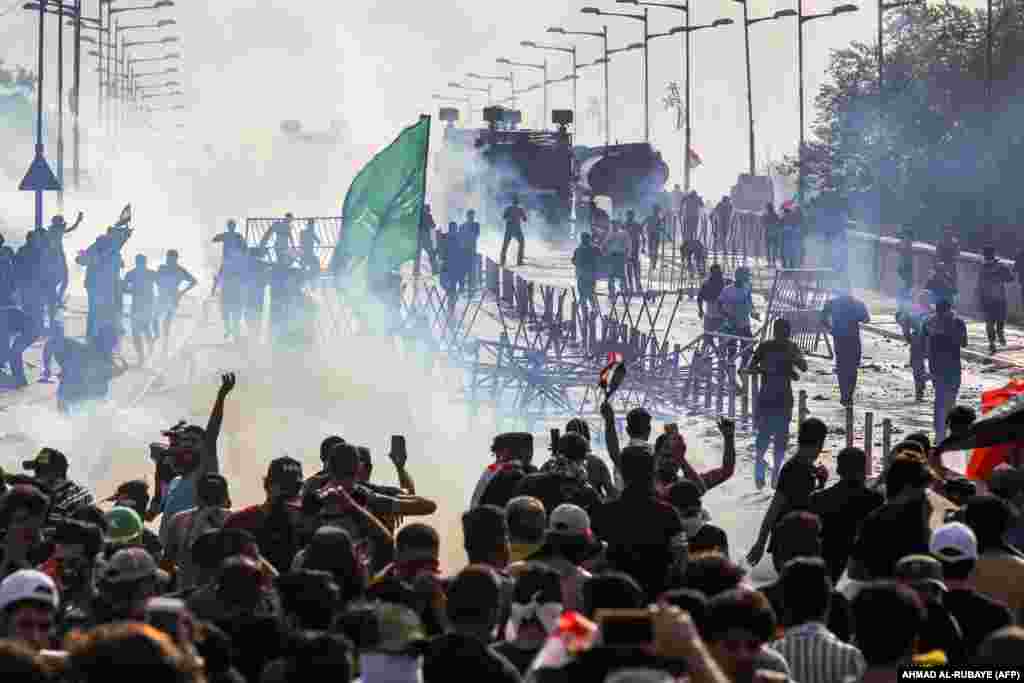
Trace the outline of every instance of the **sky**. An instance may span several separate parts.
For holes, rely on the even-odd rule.
[[[641,22],[580,14],[587,1],[609,11],[637,13],[637,8],[604,0],[520,0],[514,4],[475,0],[441,0],[431,3],[349,1],[344,3],[222,0],[212,3],[181,0],[171,9],[120,14],[128,24],[150,23],[150,18],[175,18],[178,24],[170,29],[134,31],[133,41],[173,34],[182,37],[175,49],[185,56],[178,79],[184,84],[188,141],[230,149],[267,140],[285,119],[299,119],[309,128],[325,128],[334,120],[345,120],[359,146],[382,147],[421,113],[437,113],[434,94],[455,95],[446,85],[470,72],[499,74],[496,57],[535,63],[548,56],[551,79],[569,73],[569,56],[519,47],[523,39],[569,46],[568,39],[545,33],[552,24],[579,31],[597,31],[607,22],[612,49],[641,40]],[[692,146],[705,162],[693,175],[694,188],[711,199],[726,193],[747,164],[746,114],[742,6],[733,0],[694,0],[692,9],[694,25],[732,17],[736,25],[693,33],[693,79]],[[796,20],[791,17],[750,27],[757,165],[795,152],[798,136],[796,52]],[[860,12],[805,23],[805,85],[808,128],[814,122],[814,96],[824,77],[830,51],[857,40],[873,43],[877,18],[876,5],[870,2]],[[682,133],[673,130],[673,116],[660,104],[668,83],[682,76],[681,36],[653,39],[650,49],[651,141],[670,163],[673,183],[679,181]],[[641,51],[614,55],[610,69],[612,137],[623,142],[643,139]],[[35,15],[0,0],[0,57],[9,63],[34,65],[36,40]],[[599,143],[599,129],[584,116],[590,98],[603,94],[602,68],[583,69],[578,85],[579,143]],[[681,12],[651,7],[650,32],[661,33],[681,23]],[[751,19],[793,6],[784,0],[751,0]],[[580,64],[600,57],[601,40],[577,37]],[[550,87],[551,108],[571,108],[571,85]],[[536,120],[543,100],[539,91],[523,96],[520,103],[528,120]],[[94,112],[92,66],[87,62],[82,112]],[[839,2],[805,0],[805,13],[826,12]],[[517,86],[537,82],[540,72],[516,69]],[[137,56],[159,55],[162,47],[135,47]],[[95,15],[98,0],[83,0],[87,14]],[[337,198],[342,197],[349,178],[338,177]],[[506,84],[495,83],[495,95],[507,96]],[[47,31],[52,46],[54,20]],[[341,200],[331,197],[330,208]]]

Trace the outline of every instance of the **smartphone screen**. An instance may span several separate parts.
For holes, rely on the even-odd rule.
[[[610,616],[601,620],[600,626],[603,643],[608,646],[621,647],[634,647],[648,645],[654,642],[654,632],[652,619],[650,614],[633,616],[621,615]]]

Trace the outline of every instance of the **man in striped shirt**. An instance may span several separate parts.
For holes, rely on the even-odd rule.
[[[821,558],[801,557],[789,561],[783,569],[782,584],[787,615],[784,621],[790,623],[783,638],[772,643],[770,647],[782,654],[789,664],[793,679],[802,683],[841,683],[849,677],[859,679],[866,669],[866,663],[860,651],[854,646],[844,643],[825,626],[830,605],[832,590],[827,564]]]

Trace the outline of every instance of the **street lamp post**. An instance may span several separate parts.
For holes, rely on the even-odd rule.
[[[592,64],[600,63],[604,63],[604,88],[605,92],[604,105],[604,109],[605,147],[610,146],[609,94],[609,60],[608,37],[607,25],[604,25],[601,32],[583,32],[567,31],[563,28],[559,27],[551,27],[547,29],[548,33],[563,35],[569,35],[595,37],[602,38],[603,42],[603,58]]]
[[[686,70],[685,87],[686,91],[684,105],[685,123],[684,178],[685,190],[689,193],[691,186],[691,174],[692,170],[691,159],[691,142],[692,138],[691,125],[691,79],[689,35],[695,31],[732,25],[734,21],[728,18],[715,19],[711,24],[691,25],[689,16],[687,12],[687,25],[670,29],[669,34],[683,33],[687,37],[686,46]]]
[[[67,5],[54,0],[41,0],[23,5],[23,9],[32,11],[52,14],[58,16],[57,85],[57,134],[56,175],[61,188],[58,192],[58,206],[63,211],[64,162],[64,16],[78,16],[80,0],[76,0],[76,5]],[[76,65],[75,86],[76,92],[78,87],[78,72],[77,68],[78,54],[76,49]],[[56,4],[56,11],[52,8]],[[73,110],[76,105],[72,104]],[[77,157],[75,163],[77,165]]]
[[[581,13],[599,16],[611,16],[638,20],[643,22],[643,92],[644,114],[644,141],[649,143],[649,125],[650,121],[649,114],[649,54],[648,11],[645,7],[642,15],[607,12],[595,7],[585,7],[581,9]]]
[[[511,67],[531,68],[541,70],[543,75],[542,85],[543,93],[543,113],[541,119],[540,129],[544,129],[547,127],[548,111],[548,64],[546,58],[542,64],[537,64],[517,62],[510,61],[506,58],[498,58],[495,62]]]
[[[649,40],[679,33],[684,35],[683,48],[685,76],[684,81],[685,94],[684,99],[684,150],[683,157],[685,190],[689,192],[691,184],[691,168],[690,159],[691,137],[691,61],[690,34],[697,30],[730,25],[734,23],[731,19],[719,19],[711,24],[692,26],[688,5],[672,3],[643,2],[639,0],[616,0],[620,3],[674,9],[683,13],[686,22],[684,26],[676,27],[665,33],[648,35]]]
[[[836,6],[830,12],[808,15],[803,14],[803,0],[798,0],[797,14],[798,22],[798,85],[799,115],[798,170],[798,185],[797,194],[798,202],[802,205],[804,197],[804,166],[803,162],[805,142],[805,109],[803,60],[804,54],[804,48],[803,25],[809,21],[859,11],[857,5],[847,4]]]
[[[466,74],[466,78],[489,81],[504,81],[509,83],[510,91],[511,92],[515,91],[514,82],[514,76],[511,70],[508,76],[482,75],[472,72]],[[514,107],[515,105],[515,99],[514,94],[511,99]],[[508,100],[502,100],[503,102]],[[489,93],[489,98],[491,97]]]
[[[685,22],[684,30],[680,32],[684,35],[683,46],[685,65],[685,83],[684,108],[685,122],[684,143],[685,147],[684,156],[684,176],[685,190],[690,191],[690,156],[689,152],[691,145],[690,110],[690,59],[691,55],[690,46],[690,32],[691,20],[688,5],[684,4],[649,2],[642,2],[638,0],[616,0],[621,4],[629,4],[642,6],[659,7],[680,11],[684,14]]]
[[[564,48],[562,47],[539,44],[533,41],[523,41],[519,44],[524,47],[571,54],[572,60],[572,73],[573,91],[572,95],[573,103],[572,107],[573,115],[573,124],[577,126],[577,74],[578,68],[576,47]]]
[[[749,11],[748,0],[734,0],[743,5],[743,12],[747,92],[748,128],[748,171],[750,176],[754,176],[756,172],[755,155],[755,127],[753,115],[752,96],[751,61],[749,34],[749,27],[754,24],[769,20],[775,20],[787,17],[797,16],[797,11],[790,9],[777,11],[772,16],[749,19]]]
[[[479,92],[487,94],[487,101],[488,105],[491,105],[493,101],[492,92],[492,88],[490,84],[484,88],[480,88],[468,86],[455,82],[449,82],[448,87],[474,92]]]

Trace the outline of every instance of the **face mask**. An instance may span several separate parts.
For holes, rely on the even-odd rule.
[[[558,602],[538,603],[535,595],[529,604],[511,603],[509,617],[505,630],[505,638],[509,641],[515,640],[518,634],[519,627],[526,621],[534,617],[542,624],[546,633],[550,634],[557,628],[559,620],[563,612],[563,604]]]

